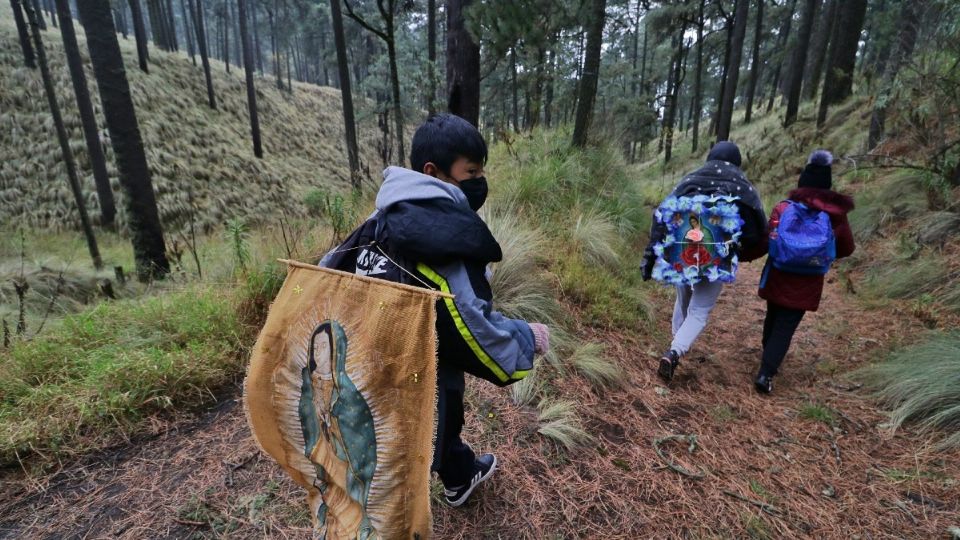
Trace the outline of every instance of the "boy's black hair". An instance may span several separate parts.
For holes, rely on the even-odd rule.
[[[440,113],[429,118],[417,129],[412,140],[410,158],[411,168],[421,174],[426,163],[431,162],[446,174],[450,174],[451,166],[457,158],[462,157],[485,165],[488,154],[487,145],[479,131],[471,124],[462,118],[448,113]]]

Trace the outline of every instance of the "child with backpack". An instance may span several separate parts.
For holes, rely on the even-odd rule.
[[[767,301],[767,311],[764,323],[762,341],[763,349],[761,365],[755,381],[756,391],[766,394],[772,392],[774,379],[788,350],[796,329],[807,311],[817,311],[822,294],[824,277],[834,259],[850,256],[856,248],[847,215],[854,207],[853,199],[832,190],[832,156],[827,150],[817,150],[811,154],[799,178],[797,188],[789,193],[787,200],[780,202],[771,213],[769,224],[769,256],[760,281],[759,296]]]
[[[508,318],[493,309],[493,293],[485,271],[489,263],[502,260],[502,249],[477,212],[487,197],[487,183],[483,173],[488,148],[480,132],[466,120],[451,114],[437,114],[426,120],[416,131],[411,143],[410,168],[390,167],[384,171],[384,180],[376,199],[376,212],[340,245],[321,259],[320,266],[385,280],[441,290],[455,296],[437,302],[437,428],[432,468],[443,482],[445,499],[452,507],[464,504],[478,485],[492,475],[498,463],[494,454],[477,455],[461,438],[464,416],[465,372],[504,387],[522,379],[532,370],[534,355],[548,352],[550,333],[547,325]]]
[[[675,285],[677,293],[672,320],[673,339],[670,348],[659,360],[658,375],[667,382],[671,380],[680,361],[706,326],[709,314],[716,303],[726,281],[733,281],[737,261],[751,261],[765,254],[766,219],[759,195],[740,168],[742,160],[739,148],[733,142],[721,141],[714,145],[702,167],[684,177],[654,214],[650,238],[641,266],[643,281],[653,278]],[[734,227],[727,227],[726,232],[736,230],[736,240],[727,245],[715,238],[706,238],[707,220],[719,223],[736,222]],[[675,268],[665,263],[664,244],[683,247],[673,255]],[[719,236],[723,236],[723,228],[713,227]],[[712,274],[709,278],[701,268],[709,268]],[[730,265],[730,270],[721,270],[727,261]],[[683,237],[675,241],[670,232]]]

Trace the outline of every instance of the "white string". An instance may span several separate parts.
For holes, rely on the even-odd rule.
[[[331,254],[338,254],[365,248],[373,247],[390,262],[428,289],[433,289],[432,286],[422,280],[409,270],[396,262],[385,253],[375,241],[371,242],[371,243],[329,252]]]

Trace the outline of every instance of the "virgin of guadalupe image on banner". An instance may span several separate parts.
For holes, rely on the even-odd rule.
[[[436,363],[435,303],[442,293],[284,260],[288,265],[288,274],[255,345],[244,386],[244,404],[251,431],[263,451],[273,457],[297,484],[305,488],[316,539],[429,538],[431,534],[430,491],[429,483],[435,425]]]
[[[654,252],[657,257],[651,277],[668,285],[693,285],[702,281],[715,282],[733,282],[736,276],[738,259],[734,248],[739,240],[743,223],[735,202],[738,197],[697,195],[692,197],[668,197],[658,208],[655,216],[666,228],[667,232],[663,240],[654,245]]]

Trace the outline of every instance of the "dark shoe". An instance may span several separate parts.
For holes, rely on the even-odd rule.
[[[488,453],[480,456],[475,460],[474,467],[474,473],[469,482],[461,486],[453,488],[448,488],[444,485],[444,493],[447,503],[454,507],[457,507],[465,503],[476,487],[491,476],[495,470],[497,465],[497,460],[494,455]]]
[[[755,387],[758,392],[764,394],[770,394],[773,389],[773,377],[763,374],[759,374],[755,381]]]
[[[676,351],[670,350],[662,356],[659,363],[658,374],[661,378],[668,382],[672,379],[676,368],[679,364],[680,355]]]

